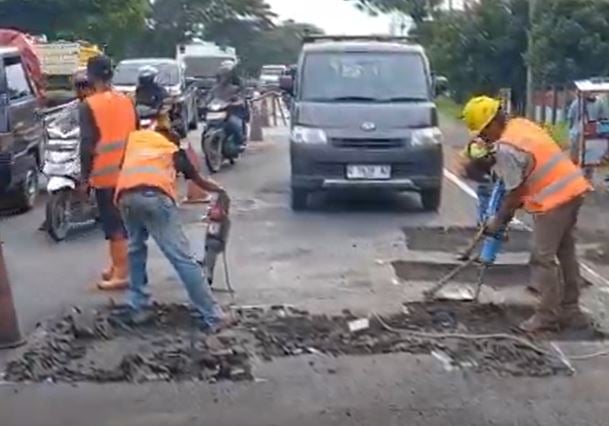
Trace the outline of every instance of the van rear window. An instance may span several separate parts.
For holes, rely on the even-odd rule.
[[[306,101],[329,102],[350,101],[390,102],[405,101],[427,101],[430,97],[430,86],[425,63],[423,56],[417,53],[391,52],[311,52],[305,57],[301,85],[301,98]]]

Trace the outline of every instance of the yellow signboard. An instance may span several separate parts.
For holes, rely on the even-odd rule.
[[[57,42],[55,43],[40,43],[35,46],[40,57],[43,73],[50,76],[63,76],[73,74],[78,68],[86,66],[89,59],[102,53],[98,47],[94,45],[83,46],[80,42]]]

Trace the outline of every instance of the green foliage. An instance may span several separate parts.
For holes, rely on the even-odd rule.
[[[411,17],[416,24],[422,23],[426,18],[430,17],[439,5],[443,3],[443,0],[346,0],[354,3],[360,10],[367,11],[373,14],[384,13],[398,11],[406,14]]]
[[[51,39],[85,39],[106,46],[111,53],[121,54],[134,33],[144,28],[145,20],[150,10],[150,4],[148,0],[0,0],[0,27],[7,28],[13,28],[33,34],[45,34]]]
[[[535,42],[530,56],[537,78],[545,83],[558,84],[592,76],[609,75],[609,0],[545,0],[540,3],[533,34]]]

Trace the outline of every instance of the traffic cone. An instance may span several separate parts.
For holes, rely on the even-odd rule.
[[[0,350],[14,348],[23,345],[25,342],[20,333],[17,319],[9,280],[3,255],[2,244],[0,242]]]
[[[263,142],[263,132],[261,120],[261,116],[259,108],[256,105],[253,109],[252,120],[251,120],[249,140],[253,142]]]
[[[210,198],[211,198],[210,194],[205,191],[199,187],[190,180],[187,180],[187,193],[186,197],[183,201],[184,203],[189,204],[204,203],[209,202]],[[195,167],[196,171],[200,173],[200,163],[198,158],[190,142],[187,142],[188,144],[186,151],[188,157],[190,161],[193,165]]]

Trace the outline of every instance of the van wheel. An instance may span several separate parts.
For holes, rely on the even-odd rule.
[[[15,200],[16,208],[21,211],[24,212],[31,210],[35,205],[39,190],[39,172],[37,163],[34,156],[28,157],[27,171],[23,180],[18,185],[15,191]]]
[[[308,206],[308,199],[309,193],[306,191],[298,189],[292,189],[291,196],[291,204],[292,210],[296,211],[300,211],[305,210]]]
[[[421,195],[421,199],[424,211],[437,211],[440,207],[442,195],[442,188],[433,188],[435,189],[430,189],[422,191],[420,195]]]

